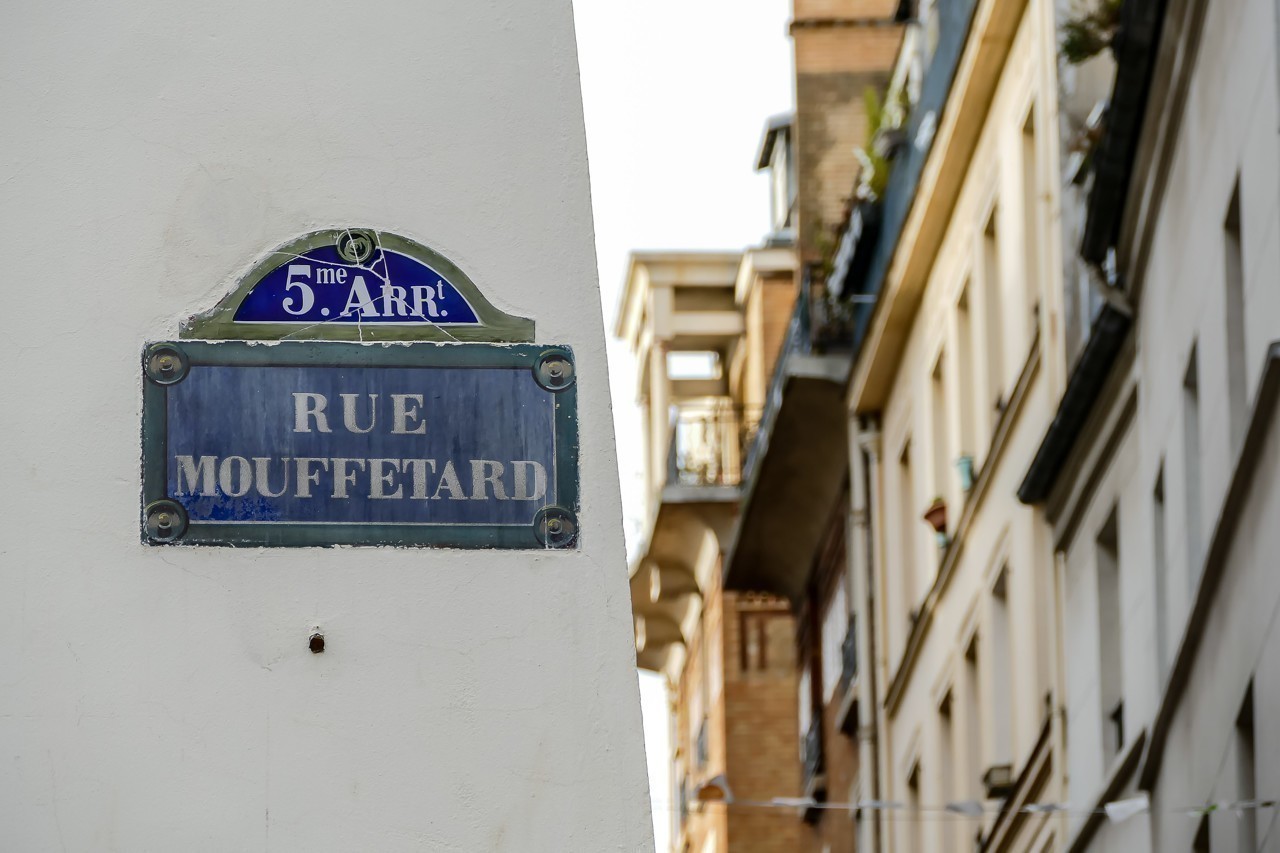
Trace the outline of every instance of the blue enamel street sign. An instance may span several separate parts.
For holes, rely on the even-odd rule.
[[[193,340],[291,340],[533,342],[534,321],[505,312],[490,302],[465,272],[448,258],[424,244],[395,233],[370,228],[340,227],[304,233],[270,250],[241,277],[235,288],[210,310],[191,316],[183,325],[181,337]]]
[[[578,488],[576,390],[572,356],[568,348],[527,345],[411,343],[367,345],[331,342],[185,342],[152,344],[144,350],[144,469],[142,535],[150,543],[298,546],[348,544],[415,545],[468,548],[556,548],[576,545]]]
[[[475,310],[452,282],[424,262],[392,250],[370,245],[367,256],[353,255],[350,261],[339,254],[340,245],[319,247],[285,260],[265,275],[244,298],[234,316],[236,323],[275,323],[309,325],[324,323],[459,326],[474,326],[480,323]]]

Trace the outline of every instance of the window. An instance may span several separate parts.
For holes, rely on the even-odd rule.
[[[1033,336],[1038,325],[1040,306],[1040,253],[1039,248],[1040,234],[1039,215],[1041,206],[1038,176],[1037,141],[1035,126],[1035,108],[1033,104],[1025,120],[1021,136],[1024,233],[1027,323],[1028,337]]]
[[[933,368],[930,385],[931,390],[930,405],[932,440],[933,483],[931,497],[940,497],[945,500],[950,491],[952,472],[946,396],[946,355],[940,351]],[[939,563],[941,558],[941,549],[938,553]],[[955,512],[950,522],[953,526]]]
[[[1246,342],[1243,264],[1239,181],[1238,178],[1231,197],[1224,225],[1225,305],[1227,360],[1231,450],[1233,455],[1239,450],[1248,416],[1246,356]]]
[[[768,624],[769,614],[757,611],[743,610],[739,612],[740,642],[740,665],[743,672],[760,671],[766,670],[769,664],[768,649]]]
[[[982,692],[978,640],[976,634],[967,646],[964,657],[965,688],[966,703],[963,709],[965,718],[965,784],[958,794],[962,797],[967,797],[985,770],[982,751],[982,732],[981,699]]]
[[[1237,787],[1237,800],[1255,800],[1257,796],[1256,773],[1256,745],[1254,731],[1254,710],[1253,687],[1251,683],[1246,692],[1235,726],[1235,742]],[[1258,830],[1257,823],[1259,811],[1255,809],[1245,809],[1240,814],[1238,822],[1239,830],[1239,848],[1242,853],[1255,853],[1258,848]]]
[[[815,709],[813,705],[813,688],[811,667],[807,658],[802,661],[797,687],[798,691],[798,729],[801,762],[805,761],[805,743],[808,732],[815,715]]]
[[[775,136],[770,164],[771,202],[772,223],[774,232],[781,232],[791,227],[795,196],[795,184],[792,172],[792,160],[790,148],[790,128],[780,128]]]
[[[1159,680],[1162,685],[1171,663],[1169,648],[1169,598],[1167,552],[1167,527],[1165,501],[1164,470],[1162,463],[1158,471],[1153,496],[1153,565],[1155,588],[1155,615],[1156,651]]]
[[[799,758],[802,768],[803,785],[807,788],[823,769],[823,716],[821,675],[818,652],[815,648],[804,660],[799,686],[800,694]],[[812,632],[808,632],[804,642],[807,647],[812,647],[814,638]]]
[[[1199,580],[1201,567],[1201,479],[1200,404],[1198,392],[1199,383],[1197,349],[1193,343],[1183,382],[1183,404],[1182,408],[1183,434],[1186,551],[1188,584],[1193,593]]]
[[[695,767],[700,768],[704,768],[707,764],[709,760],[708,719],[703,717],[696,736],[695,743]]]
[[[975,373],[974,354],[979,342],[974,335],[974,327],[970,314],[970,300],[971,282],[966,282],[956,306],[957,348],[957,365],[960,385],[956,393],[959,409],[959,457],[967,457],[969,461],[968,482],[965,473],[961,473],[961,486],[966,489],[972,485],[973,461],[978,448],[976,438],[979,428],[975,422],[974,403],[977,385]]]
[[[842,647],[849,627],[849,612],[844,581],[842,577],[837,580],[823,620],[821,631],[822,655],[822,685],[825,702],[829,702],[841,680],[843,665]]]
[[[709,380],[721,378],[721,365],[719,352],[710,351],[674,351],[667,354],[667,370],[669,378],[676,380]]]
[[[992,692],[990,705],[994,730],[992,763],[997,765],[1012,764],[1014,718],[1011,710],[1016,707],[1011,647],[1012,643],[1009,600],[1009,570],[1007,566],[1001,568],[991,592],[991,674]]]
[[[909,438],[904,443],[899,458],[898,471],[899,513],[901,558],[897,562],[903,598],[902,612],[908,615],[907,631],[910,631],[910,617],[917,605],[917,586],[915,582],[916,566],[915,551],[918,532],[916,528],[917,512],[913,484],[913,474],[911,456],[911,442]]]
[[[946,803],[957,799],[957,788],[955,780],[955,755],[953,709],[953,691],[948,689],[938,708],[939,728],[939,758],[938,776],[940,801]],[[943,830],[947,837],[943,847],[954,850],[956,841],[960,840],[957,828],[962,825],[955,822],[946,822]]]
[[[1096,572],[1098,604],[1098,639],[1100,658],[1100,695],[1104,724],[1103,748],[1104,752],[1104,766],[1110,766],[1124,745],[1123,673],[1119,568],[1119,554],[1117,510],[1114,506],[1096,538]]]
[[[941,26],[939,4],[940,0],[931,0],[927,4],[924,14],[924,43],[925,54],[924,67],[927,68],[935,55],[940,39]]]
[[[1004,366],[1003,343],[1005,335],[1002,307],[1003,291],[999,238],[997,227],[998,210],[992,210],[983,233],[983,293],[988,393],[994,412],[991,420],[992,432],[998,415],[1005,407],[1004,389]]]
[[[906,819],[908,826],[908,833],[911,843],[909,849],[913,851],[925,851],[923,830],[926,817],[921,813],[921,768],[918,760],[910,770],[907,777],[908,798]]]

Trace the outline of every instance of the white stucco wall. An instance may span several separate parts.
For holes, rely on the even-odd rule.
[[[0,407],[0,520],[0,850],[292,850],[587,851],[652,849],[602,325],[595,270],[583,125],[569,1],[186,3],[133,2],[24,4],[8,9],[0,37],[0,100],[7,116],[0,142],[0,222],[9,308],[0,322],[6,404]],[[302,232],[339,223],[385,228],[422,241],[454,260],[500,308],[536,319],[539,339],[575,347],[581,393],[582,551],[540,554],[374,549],[243,550],[145,547],[138,542],[141,344],[174,336],[183,317],[213,305],[263,251]],[[315,624],[327,634],[327,652],[312,656],[306,641]]]

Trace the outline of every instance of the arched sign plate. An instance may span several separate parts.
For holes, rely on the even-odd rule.
[[[233,292],[208,313],[191,318],[183,327],[182,338],[255,340],[454,341],[525,342],[533,341],[533,321],[504,313],[491,304],[465,274],[447,258],[421,244],[389,232],[358,228],[342,228],[313,232],[274,250],[248,273]]]

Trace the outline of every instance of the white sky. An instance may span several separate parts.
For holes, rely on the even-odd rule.
[[[754,160],[766,118],[792,108],[791,45],[786,32],[791,0],[574,0],[588,145],[599,270],[606,331],[611,334],[628,253],[637,249],[741,249],[760,243],[768,229],[768,186],[766,176],[754,173]],[[609,356],[629,548],[634,546],[639,532],[640,428],[635,406],[634,368],[626,349],[611,339]],[[667,701],[661,678],[641,673],[641,687],[658,851],[670,850],[671,816]]]

